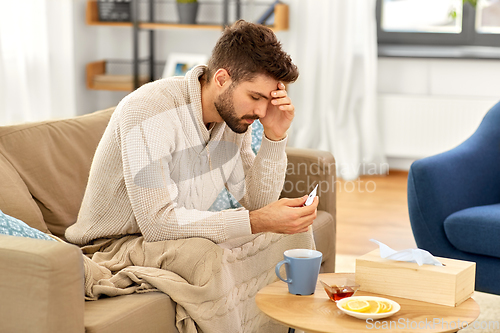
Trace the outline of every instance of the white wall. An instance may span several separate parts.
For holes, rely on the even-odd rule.
[[[445,151],[458,145],[472,134],[489,108],[500,100],[500,81],[496,73],[500,73],[500,60],[421,59],[409,58],[378,58],[378,105],[381,117],[384,146],[391,168],[407,170],[413,160]]]
[[[96,58],[97,50],[95,42],[97,37],[96,31],[85,24],[85,18],[86,0],[73,0],[73,19],[74,47],[75,85],[76,111],[78,115],[88,113],[97,110],[99,103],[96,91],[86,89],[86,78],[85,67],[87,63],[97,60]]]

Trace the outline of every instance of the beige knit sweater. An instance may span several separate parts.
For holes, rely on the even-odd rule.
[[[277,143],[264,138],[259,152],[256,157],[250,148],[251,138],[250,128],[245,134],[236,134],[223,123],[218,124],[209,131],[203,123],[201,103],[201,87],[198,79],[205,70],[205,66],[196,66],[184,78],[178,77],[159,80],[144,86],[124,98],[117,107],[96,151],[90,172],[88,183],[77,222],[67,229],[65,236],[70,242],[81,245],[87,244],[95,239],[114,237],[130,234],[142,234],[147,242],[196,237],[202,237],[217,243],[251,234],[248,210],[258,209],[278,199],[284,180],[287,162],[285,153],[286,139]],[[225,185],[246,209],[228,210],[220,212],[207,211]]]

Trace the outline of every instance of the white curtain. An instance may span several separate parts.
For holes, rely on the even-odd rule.
[[[63,0],[0,0],[0,125],[5,125],[66,117],[75,115],[74,65],[73,46],[73,1]]]
[[[297,82],[290,86],[290,94],[296,108],[296,114],[290,137],[290,145],[297,147],[318,149],[331,151],[336,158],[338,175],[345,180],[352,180],[363,174],[385,174],[388,170],[381,140],[377,110],[377,44],[376,33],[375,0],[290,0],[290,29],[286,48],[299,68],[300,76]]]

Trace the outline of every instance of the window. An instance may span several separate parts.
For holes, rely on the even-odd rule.
[[[378,40],[379,44],[448,45],[500,46],[500,0],[377,0],[377,20]]]
[[[500,34],[500,0],[485,0],[478,3],[476,22],[476,29],[478,33],[489,34]]]

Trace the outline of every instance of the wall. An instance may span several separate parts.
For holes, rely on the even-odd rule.
[[[78,115],[85,114],[97,110],[100,103],[97,91],[88,90],[86,87],[85,67],[87,63],[96,60],[97,50],[95,42],[97,38],[97,30],[86,25],[85,20],[85,16],[86,0],[73,0],[73,16],[74,50],[74,64],[76,111]]]
[[[490,107],[500,100],[500,81],[495,73],[500,72],[500,60],[417,59],[413,58],[378,58],[378,106],[381,117],[384,147],[391,168],[407,170],[413,160],[436,154],[452,148],[461,143],[473,133]]]

